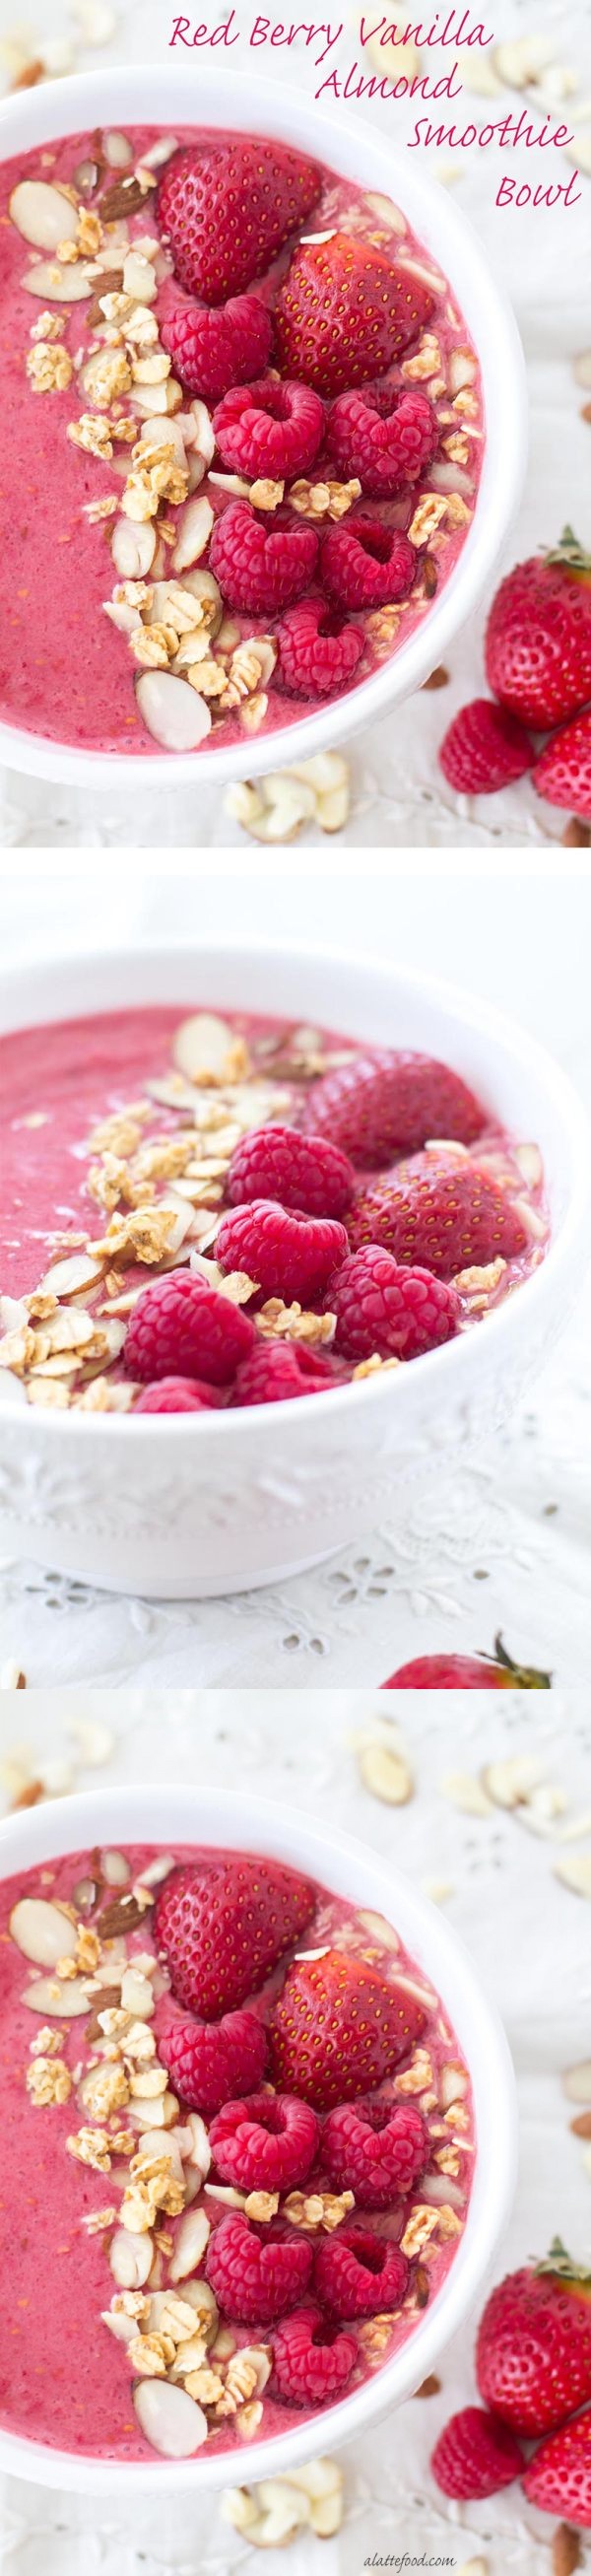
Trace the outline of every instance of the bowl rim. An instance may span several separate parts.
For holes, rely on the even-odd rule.
[[[591,1125],[584,1105],[568,1074],[537,1040],[493,1004],[482,1003],[448,981],[394,966],[373,955],[355,961],[346,950],[323,950],[294,944],[288,939],[192,940],[182,947],[175,940],[143,940],[138,946],[109,949],[78,948],[61,957],[34,958],[0,967],[0,1036],[18,1032],[3,1029],[3,1004],[9,991],[40,972],[49,987],[53,974],[77,977],[83,968],[99,974],[127,967],[132,978],[143,963],[178,960],[180,982],[194,970],[197,983],[205,961],[236,962],[253,958],[270,965],[279,957],[289,959],[305,979],[308,968],[326,965],[328,994],[331,973],[342,968],[369,976],[382,985],[399,985],[424,1002],[448,1009],[462,1027],[488,1036],[493,1044],[537,1075],[562,1119],[569,1140],[573,1169],[571,1196],[557,1235],[550,1237],[544,1259],[486,1319],[487,1349],[493,1336],[499,1366],[514,1337],[516,1315],[533,1317],[570,1268],[577,1245],[585,1246],[591,1212]],[[90,1426],[93,1439],[127,1438],[133,1421],[134,1443],[166,1433],[175,1440],[247,1440],[254,1424],[252,1407],[197,1415],[94,1414],[90,1422],[77,1410],[48,1414],[4,1400],[0,1371],[0,1420],[23,1424],[28,1415],[47,1437],[84,1438]],[[471,1330],[413,1361],[411,1370],[378,1373],[377,1378],[357,1381],[353,1392],[360,1407],[380,1401],[399,1407],[412,1400],[408,1388],[424,1382],[427,1370],[435,1399],[441,1375],[458,1367],[461,1348],[465,1394],[468,1401],[478,1363],[478,1333]],[[309,1408],[282,1400],[255,1409],[259,1430],[263,1414],[270,1434],[290,1417],[290,1442],[304,1439]],[[321,1426],[341,1419],[353,1389],[349,1382],[314,1394],[314,1419]]]
[[[243,777],[246,757],[250,776],[309,757],[327,741],[334,746],[421,686],[477,603],[496,564],[523,490],[528,447],[528,396],[524,354],[513,310],[481,247],[477,231],[438,181],[420,168],[409,171],[407,153],[392,148],[371,121],[344,114],[337,124],[345,158],[348,149],[375,163],[375,184],[391,197],[409,201],[416,229],[430,212],[433,231],[442,238],[446,279],[457,263],[463,281],[458,300],[463,308],[467,286],[473,286],[485,317],[483,345],[477,347],[485,397],[486,429],[482,470],[472,524],[452,571],[425,617],[397,652],[345,695],[288,724],[230,746],[205,750],[203,774],[215,786]],[[142,67],[130,63],[66,76],[46,89],[25,91],[0,104],[0,158],[9,159],[11,130],[42,141],[45,111],[48,117],[47,140],[100,120],[101,103],[112,117],[132,109],[139,85],[153,89],[155,122],[161,121],[163,95],[175,102],[181,66],[154,62]],[[215,66],[199,64],[199,123],[220,103],[223,113],[214,123],[270,133],[302,149],[311,148],[332,169],[335,125],[299,85],[224,72],[223,89]],[[71,785],[138,785],[138,772],[154,783],[194,783],[201,772],[194,754],[83,751],[0,720],[0,753],[9,767]],[[489,486],[493,434],[496,456],[493,482]]]
[[[430,2312],[426,2310],[398,2353],[359,2389],[321,2413],[321,2447],[339,2446],[413,2392],[466,2315],[481,2285],[510,2211],[517,2173],[518,2131],[515,2074],[506,2034],[497,2008],[472,1967],[470,1953],[441,1912],[412,1880],[358,1839],[333,1828],[325,1835],[305,1812],[290,1805],[289,1812],[250,1789],[195,1788],[143,1783],[77,1793],[0,1821],[0,1879],[86,1845],[85,1824],[91,1841],[150,1841],[147,1819],[153,1818],[156,1847],[192,1839],[228,1848],[260,1851],[305,1869],[331,1887],[330,1866],[371,1880],[373,1890],[353,1901],[373,1906],[392,1921],[401,1904],[404,1943],[418,1958],[448,2011],[471,2073],[478,2117],[478,2142],[473,2176],[479,2175],[479,2208],[475,2215],[474,2190],[457,2252]],[[203,2490],[242,2483],[247,2472],[256,2479],[284,2474],[315,2454],[319,2417],[309,2417],[302,2426],[211,2459],[197,2452],[189,2460],[144,2462],[95,2461],[0,2430],[0,2465],[37,2483],[103,2493],[153,2491],[155,2473],[161,2488],[189,2488],[201,2474]],[[470,2047],[457,2030],[458,2012],[472,2028]],[[437,1959],[437,1977],[429,1970],[431,1956]],[[229,1842],[235,1818],[237,1841]]]

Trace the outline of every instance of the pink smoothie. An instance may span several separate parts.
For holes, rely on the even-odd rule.
[[[130,176],[161,138],[150,128],[132,129],[128,170],[103,170],[92,186],[94,137],[80,133],[4,163],[0,175],[0,355],[3,375],[4,435],[1,475],[5,611],[0,639],[0,718],[33,733],[89,751],[149,756],[157,747],[142,718],[134,684],[140,674],[128,640],[105,612],[118,581],[111,554],[113,528],[130,468],[131,443],[115,434],[121,418],[141,426],[138,385],[106,408],[116,444],[108,462],[72,441],[67,432],[92,406],[81,372],[104,338],[105,324],[94,300],[120,271],[127,249],[146,242],[157,265],[156,322],[178,298],[167,251],[159,244],[156,190],[148,187],[140,211],[103,224],[98,256],[103,268],[89,279],[86,300],[52,302],[50,286],[34,296],[23,283],[45,254],[24,240],[9,212],[17,184],[37,180],[75,190],[81,209],[94,216],[117,178]],[[482,456],[483,416],[477,364],[463,320],[445,283],[401,216],[395,230],[361,191],[326,169],[311,223],[315,233],[341,227],[375,243],[386,257],[433,281],[427,352],[419,383],[436,407],[441,438],[434,466],[392,501],[360,505],[389,524],[407,529],[425,493],[439,492],[443,515],[432,536],[416,536],[417,570],[412,591],[384,637],[360,612],[367,645],[354,682],[364,679],[426,616],[432,596],[453,571],[471,522]],[[58,345],[72,361],[73,371],[64,389],[35,391],[26,363],[44,346],[50,355]],[[318,702],[285,694],[274,672],[267,687],[266,732],[289,725]],[[212,728],[201,748],[244,739],[241,709],[223,712],[212,698]],[[278,619],[231,612],[235,639],[274,631]],[[272,305],[293,249],[293,238],[256,289]],[[198,487],[218,515],[231,497],[206,475]],[[387,375],[393,394],[408,384],[404,368],[417,354],[410,348]],[[43,311],[61,327],[59,342],[32,338]],[[210,139],[202,128],[178,128],[177,142],[196,146]],[[176,524],[180,509],[166,499],[160,515]],[[87,509],[103,500],[111,514],[93,521]],[[167,562],[155,560],[151,578],[167,576]],[[182,420],[189,416],[190,394],[183,395]]]
[[[127,2351],[102,2320],[118,2296],[109,2258],[121,2197],[129,2183],[129,2156],[138,2150],[138,2123],[124,2153],[111,2146],[111,2170],[101,2173],[71,2153],[66,2143],[97,2124],[79,2092],[91,2064],[114,2063],[114,2044],[103,2039],[96,2022],[103,1987],[110,2008],[127,1963],[140,1955],[157,2000],[146,2027],[154,2036],[156,2066],[159,2036],[170,2013],[168,1972],[158,1964],[150,1916],[154,1887],[147,1892],[139,1928],[101,1940],[101,1913],[142,1883],[142,1874],[158,1856],[152,1846],[132,1846],[118,1856],[127,1863],[127,1881],[107,1885],[100,1875],[104,1856],[82,1852],[5,1880],[0,1890],[0,2043],[4,2147],[0,2223],[7,2328],[0,2365],[0,2423],[14,2434],[94,2458],[156,2461],[155,2451],[142,2435],[134,2408],[134,2368]],[[372,1916],[371,1928],[353,1905],[317,1885],[313,1915],[304,1935],[251,2000],[265,2023],[296,1950],[329,1947],[364,1960],[424,2014],[423,2027],[378,2093],[385,2105],[411,2099],[421,2111],[429,2129],[428,2166],[408,2199],[365,2221],[380,2235],[400,2240],[418,2208],[433,2220],[411,2261],[406,2295],[377,2351],[369,2320],[346,2326],[359,2347],[349,2386],[357,2386],[408,2338],[427,2299],[432,2305],[448,2272],[465,2222],[474,2165],[475,2137],[469,2078],[445,2010],[390,1928]],[[35,1983],[48,1972],[25,1956],[10,1931],[14,1907],[31,1898],[68,1907],[68,1924],[99,1933],[93,1992],[74,2019],[59,2018],[64,1985],[52,1971],[49,1998],[33,2002]],[[284,2432],[315,2410],[281,2402],[270,2377],[257,2438]],[[247,2469],[248,2447],[230,2416],[219,2421],[209,2408],[207,2447],[226,2452],[239,2441]],[[274,2330],[232,2323],[235,2348],[269,2345]],[[133,2106],[112,2112],[100,2125],[103,2151],[133,2118]],[[196,2199],[214,2230],[227,2212],[205,2184]],[[69,2100],[35,2100],[46,2068],[53,2069]],[[178,1861],[206,1867],[208,1852],[184,1845],[164,1856],[168,1870]],[[186,2111],[180,2101],[169,2134],[187,2151]],[[151,2284],[166,2289],[170,2256],[160,2254]],[[321,2147],[309,2190],[324,2190]],[[173,2216],[160,2221],[174,2242],[181,2220]],[[153,2332],[158,2318],[145,2315],[140,2330]],[[106,2213],[94,2234],[87,2222]]]

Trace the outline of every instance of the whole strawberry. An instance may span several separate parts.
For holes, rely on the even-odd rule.
[[[524,2453],[512,2432],[491,2414],[475,2406],[468,2406],[455,2414],[444,2428],[435,2446],[431,2459],[431,2468],[437,2484],[446,2495],[456,2500],[473,2500],[485,2498],[506,2486],[519,2476],[524,2466]]]
[[[335,1950],[314,1959],[300,1958],[291,1965],[271,2015],[268,2030],[273,2078],[279,2089],[293,2092],[323,2111],[378,2086],[406,2054],[425,2026],[425,2010],[406,1992],[389,1983],[369,1965]]]
[[[516,565],[501,584],[493,602],[486,631],[485,662],[489,687],[508,709],[525,723],[542,730],[576,714],[591,697],[591,558],[582,551],[571,529],[567,527],[557,548]]]
[[[315,1083],[300,1120],[305,1131],[328,1136],[357,1166],[372,1167],[421,1148],[429,1139],[444,1138],[470,1145],[483,1131],[487,1114],[465,1082],[448,1065],[415,1051],[376,1047],[359,1053]]]
[[[318,166],[286,147],[263,138],[237,136],[226,142],[179,150],[167,164],[158,188],[158,215],[160,228],[171,247],[176,275],[191,293],[208,305],[219,305],[262,274],[290,235],[311,211],[320,193],[321,181]]]
[[[217,2020],[233,2010],[255,1991],[310,1921],[315,1905],[314,1891],[305,1878],[280,1864],[241,1856],[209,1860],[200,1866],[181,1865],[168,1876],[157,1898],[153,1917],[155,1938],[168,1966],[174,1999],[205,2021]]]
[[[516,1663],[505,1649],[501,1635],[497,1633],[493,1655],[468,1657],[447,1652],[436,1655],[418,1657],[398,1668],[381,1687],[386,1689],[449,1690],[547,1689],[551,1687],[551,1675],[532,1667],[524,1667]]]
[[[521,1215],[502,1186],[467,1156],[460,1159],[447,1154],[444,1144],[438,1149],[413,1156],[360,1195],[349,1221],[350,1242],[355,1250],[380,1245],[401,1265],[421,1265],[438,1278],[451,1280],[469,1266],[486,1264],[499,1256],[509,1259],[527,1250],[528,1237]]]
[[[277,342],[283,371],[326,394],[337,394],[385,372],[392,361],[416,336],[433,309],[433,296],[409,271],[397,270],[381,251],[349,234],[334,233],[324,242],[300,243],[294,254],[278,300],[276,315]]]
[[[546,2261],[508,2275],[491,2294],[483,2313],[476,2347],[476,2373],[481,2397],[516,2433],[530,2436],[554,2430],[591,2396],[591,2275],[576,2267],[557,2238]]]
[[[567,807],[583,820],[591,820],[591,710],[578,716],[549,740],[533,769],[533,783],[538,793],[555,805]]]
[[[524,2489],[529,2501],[543,2511],[559,2515],[562,2520],[578,2529],[591,2528],[591,2406],[574,2420],[568,2422],[543,2442],[530,2462],[523,2481]]]

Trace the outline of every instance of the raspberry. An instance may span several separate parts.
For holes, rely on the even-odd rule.
[[[358,2357],[356,2340],[353,2335],[333,2331],[317,2304],[311,2302],[298,2310],[281,2325],[273,2336],[274,2386],[279,2397],[296,2406],[321,2406],[336,2401],[347,2384]]]
[[[343,389],[384,373],[395,356],[411,342],[433,309],[433,295],[408,271],[398,270],[379,249],[350,235],[336,232],[323,242],[301,242],[295,250],[278,299],[276,322],[280,359],[285,372],[317,387],[321,393],[339,394]]]
[[[315,1219],[298,1210],[286,1210],[277,1202],[260,1198],[225,1213],[216,1238],[216,1257],[223,1270],[245,1270],[256,1282],[265,1299],[276,1296],[310,1305],[321,1296],[332,1270],[339,1265],[348,1249],[346,1229],[334,1219]]]
[[[313,578],[318,552],[318,537],[312,528],[286,521],[277,511],[271,528],[267,531],[248,502],[236,501],[230,503],[217,519],[211,537],[209,563],[224,599],[232,608],[263,616],[274,613],[296,599]]]
[[[193,2018],[171,2020],[159,2037],[159,2054],[171,2077],[174,2089],[184,2104],[209,2118],[240,2088],[247,2092],[261,2082],[266,2064],[266,2037],[263,2024],[253,2012],[246,2010],[226,2014],[218,2024],[200,2024]]]
[[[349,2223],[317,2247],[314,2268],[314,2290],[331,2316],[346,2320],[398,2309],[404,2297],[409,2277],[409,2264],[399,2248],[391,2239],[380,2239],[370,2228],[357,2223]]]
[[[398,1266],[396,1259],[373,1240],[364,1249],[352,1252],[343,1263],[334,1282],[329,1283],[326,1302],[337,1316],[336,1347],[355,1363],[375,1355],[411,1360],[447,1342],[457,1331],[462,1309],[457,1292],[425,1268]]]
[[[218,2021],[221,2015],[241,2005],[263,1982],[310,1921],[315,1909],[314,1890],[301,1875],[277,1863],[229,1855],[226,1859],[209,1859],[198,1867],[188,1863],[175,1868],[166,1879],[156,1899],[153,1918],[155,1940],[165,1956],[175,2000],[206,2022]]]
[[[241,2212],[235,2211],[224,2217],[210,2238],[205,2264],[205,2274],[223,2316],[255,2324],[281,2317],[305,2295],[311,2273],[313,2254],[311,2243],[301,2235],[289,2235],[271,2222],[262,2235]]]
[[[329,1363],[313,1350],[287,1343],[261,1341],[258,1347],[238,1370],[231,1399],[232,1407],[297,1399],[323,1390],[338,1382]]]
[[[515,716],[480,697],[461,708],[446,732],[439,751],[439,764],[452,789],[461,794],[476,794],[497,792],[523,775],[533,764],[535,755],[528,737]]]
[[[351,1242],[357,1247],[382,1245],[400,1264],[424,1265],[440,1279],[448,1279],[472,1264],[486,1264],[496,1257],[513,1258],[527,1249],[528,1236],[517,1206],[513,1206],[506,1190],[467,1156],[461,1160],[446,1156],[444,1143],[439,1150],[417,1155],[401,1165],[361,1196],[350,1220]]]
[[[274,377],[243,385],[239,372],[225,400],[220,403],[214,417],[214,430],[224,465],[231,471],[257,478],[287,479],[309,470],[317,454],[324,430],[324,405],[312,389],[290,381],[279,381]]]
[[[327,447],[342,476],[359,478],[365,493],[379,499],[390,498],[403,484],[417,481],[435,456],[439,434],[437,419],[426,394],[420,391],[388,392],[388,408],[367,390],[341,394],[330,410],[327,423]]]
[[[300,1132],[275,1124],[247,1133],[235,1150],[229,1168],[226,1194],[231,1204],[236,1205],[262,1196],[276,1199],[285,1207],[294,1207],[311,1215],[340,1217],[351,1203],[355,1189],[355,1174],[346,1157],[325,1138],[305,1137]]]
[[[199,1278],[185,1270],[169,1273],[142,1290],[131,1315],[124,1347],[124,1365],[130,1376],[150,1381],[184,1375],[219,1386],[227,1384],[254,1344],[254,1324],[230,1299],[207,1287]]]
[[[346,622],[336,613],[331,612],[321,598],[305,600],[282,620],[278,630],[279,670],[284,687],[291,693],[305,697],[331,695],[346,687],[352,679],[365,645],[365,637],[361,628]]]
[[[321,576],[329,594],[339,607],[350,610],[368,609],[406,597],[412,586],[416,570],[416,555],[406,536],[397,528],[389,528],[376,518],[360,514],[329,529],[321,544],[320,563]]]
[[[217,2169],[223,2180],[247,2193],[259,2189],[284,2192],[306,2181],[316,2155],[320,2134],[319,2120],[309,2105],[288,2093],[273,2095],[262,2092],[241,2100],[227,2100],[211,2127],[210,2144]]]
[[[217,1400],[211,1385],[191,1377],[167,1376],[148,1385],[134,1407],[135,1413],[181,1413],[215,1408]]]
[[[238,386],[269,360],[272,342],[272,316],[258,296],[253,294],[235,298],[214,310],[197,303],[180,305],[162,319],[161,331],[163,346],[171,357],[175,374],[189,394],[201,396],[208,402],[218,402],[230,386]]]
[[[483,2499],[505,2487],[521,2474],[524,2466],[524,2454],[513,2433],[498,2418],[476,2406],[468,2406],[454,2415],[441,2433],[431,2458],[431,2469],[437,2484],[446,2495],[457,2500]]]
[[[322,2161],[331,2184],[337,2191],[352,2190],[359,2208],[384,2211],[398,2195],[408,2196],[429,2161],[429,2136],[423,2116],[414,2104],[368,2103],[359,2100],[353,2105],[340,2105],[328,2114],[322,2135]]]
[[[158,216],[161,229],[171,244],[176,274],[187,289],[208,304],[218,305],[263,273],[288,237],[312,210],[321,191],[321,176],[315,164],[284,146],[259,137],[235,137],[229,140],[177,151],[166,166],[158,187]]]
[[[361,1053],[317,1082],[301,1119],[303,1131],[329,1135],[333,1143],[364,1167],[381,1165],[403,1153],[411,1153],[437,1136],[469,1144],[484,1130],[485,1114],[468,1086],[447,1065],[416,1052],[377,1048]]]

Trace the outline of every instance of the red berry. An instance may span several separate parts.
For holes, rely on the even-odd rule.
[[[135,1413],[171,1413],[198,1412],[205,1409],[215,1409],[218,1400],[212,1386],[195,1378],[179,1376],[167,1376],[147,1386],[134,1407]]]
[[[411,1360],[447,1342],[457,1331],[462,1309],[457,1292],[425,1268],[399,1266],[390,1253],[371,1239],[366,1247],[350,1253],[326,1291],[327,1306],[337,1315],[335,1347],[354,1363],[374,1355]]]
[[[311,2275],[313,2251],[309,2240],[300,2234],[288,2234],[272,2223],[261,2233],[241,2211],[232,2211],[223,2219],[210,2238],[205,2263],[205,2274],[223,2316],[255,2324],[281,2317],[305,2295]]]
[[[573,2265],[559,2240],[555,2240],[544,2265],[524,2268],[508,2276],[493,2290],[482,2315],[476,2350],[476,2374],[481,2397],[516,2433],[532,2437],[552,2430],[591,2397],[591,2274]]]
[[[320,572],[327,591],[339,607],[350,610],[368,609],[406,597],[411,588],[416,573],[416,556],[407,538],[400,530],[388,527],[376,518],[359,514],[329,529],[321,543]]]
[[[264,2074],[267,2050],[264,2024],[252,2011],[238,2011],[225,2015],[219,2023],[200,2024],[193,2018],[172,2018],[158,2038],[159,2056],[168,2070],[175,2091],[183,2103],[209,2119],[239,2089],[248,2092],[259,2084]]]
[[[225,601],[233,608],[260,616],[271,615],[296,599],[312,579],[318,553],[318,537],[311,527],[284,521],[277,512],[270,528],[262,522],[248,502],[238,500],[230,503],[215,521],[210,544],[209,563]]]
[[[273,2336],[274,2387],[279,2397],[292,2405],[320,2407],[337,2400],[347,2384],[358,2357],[356,2340],[352,2334],[336,2333],[318,2307],[311,2303],[299,2309],[280,2326]]]
[[[566,806],[582,819],[591,821],[591,712],[586,712],[553,735],[536,761],[533,771],[533,783],[538,793],[556,806]]]
[[[279,670],[283,685],[289,693],[305,697],[332,695],[345,688],[352,679],[365,647],[365,636],[361,628],[343,621],[339,614],[329,610],[322,598],[304,600],[282,620],[278,628]]]
[[[485,1690],[543,1688],[551,1688],[551,1675],[539,1669],[517,1665],[505,1648],[499,1633],[496,1638],[494,1655],[489,1657],[471,1657],[454,1655],[448,1651],[441,1654],[416,1658],[401,1667],[383,1684],[382,1688],[396,1688],[445,1690],[470,1689]]]
[[[486,633],[486,672],[489,686],[506,707],[526,724],[540,730],[574,716],[591,697],[591,560],[580,548],[570,529],[565,530],[560,545],[545,556],[533,557],[515,567],[502,582],[493,602]]]
[[[398,2310],[404,2297],[409,2277],[409,2265],[397,2244],[390,2239],[381,2239],[369,2228],[357,2222],[340,2227],[337,2232],[318,2245],[314,2267],[314,2291],[331,2316],[345,2320]]]
[[[354,2104],[340,2105],[328,2114],[322,2133],[322,2162],[332,2186],[338,2191],[352,2190],[358,2208],[385,2211],[398,2195],[408,2196],[428,2163],[430,2152],[429,2136],[423,2116],[414,2104],[383,2102],[374,2104],[358,2101]]]
[[[228,1384],[241,1360],[247,1356],[255,1341],[254,1327],[250,1319],[230,1299],[207,1287],[199,1277],[184,1270],[167,1274],[143,1289],[129,1321],[124,1348],[124,1366],[131,1376],[149,1381],[184,1375],[219,1386]]]
[[[274,2081],[324,2111],[380,2084],[396,2067],[425,2027],[425,2011],[410,1994],[386,1980],[367,1963],[331,1950],[318,1959],[300,1959],[291,1964],[271,2014],[268,2031]]]
[[[400,1264],[422,1264],[441,1279],[449,1279],[469,1265],[485,1265],[496,1257],[513,1258],[527,1250],[529,1239],[522,1218],[503,1187],[470,1159],[447,1156],[444,1143],[439,1150],[416,1155],[366,1191],[359,1199],[350,1220],[351,1240],[355,1247],[382,1245]]]
[[[160,334],[164,347],[172,359],[175,374],[189,394],[217,403],[230,386],[238,386],[268,362],[272,341],[272,315],[259,297],[253,294],[230,299],[225,305],[212,309],[196,303],[181,304],[163,317]]]
[[[381,251],[349,234],[335,233],[326,242],[301,242],[295,251],[278,298],[276,325],[280,359],[285,372],[315,386],[321,393],[334,394],[363,382],[370,376],[383,374],[395,356],[414,339],[433,309],[433,295],[407,271],[397,270]]]
[[[231,1399],[232,1407],[292,1400],[322,1391],[338,1382],[330,1363],[322,1358],[321,1354],[307,1348],[282,1341],[261,1341],[249,1358],[238,1370]]]
[[[310,213],[320,193],[321,175],[315,164],[286,147],[263,138],[237,136],[230,141],[179,150],[166,166],[157,191],[159,224],[172,249],[175,272],[187,289],[208,304],[217,305],[263,274],[288,237]]]
[[[391,497],[402,485],[416,481],[434,457],[439,437],[437,417],[426,394],[418,390],[398,392],[389,387],[387,394],[387,408],[366,390],[341,394],[329,412],[327,423],[327,444],[330,455],[342,476],[359,478],[364,493],[379,499]]]
[[[212,2154],[221,2179],[246,2193],[257,2190],[286,2192],[305,2181],[314,2162],[319,2142],[319,2122],[313,2109],[296,2097],[286,2094],[255,2093],[250,2098],[226,2100],[211,2128],[210,2139]]]
[[[348,1248],[346,1229],[333,1218],[313,1218],[296,1209],[286,1209],[274,1200],[255,1199],[225,1213],[216,1238],[216,1257],[223,1270],[245,1270],[257,1284],[265,1299],[275,1296],[309,1305],[321,1296],[332,1270],[342,1259]]]
[[[431,2467],[436,2483],[447,2496],[456,2499],[474,2500],[488,2497],[509,2484],[520,2475],[524,2465],[524,2454],[514,2435],[491,2413],[485,2412],[477,2406],[468,2406],[456,2413],[443,2430],[432,2454]]]
[[[443,1137],[469,1145],[482,1133],[486,1115],[472,1092],[456,1073],[440,1062],[416,1052],[376,1048],[357,1055],[316,1082],[301,1121],[305,1132],[325,1133],[354,1163],[372,1167],[421,1148],[428,1139]]]
[[[254,478],[267,477],[287,480],[305,472],[311,467],[318,452],[324,429],[324,406],[312,389],[296,382],[280,381],[272,376],[262,381],[243,385],[236,377],[233,388],[219,405],[214,416],[215,435],[224,465],[231,471]]]
[[[350,1205],[355,1192],[355,1175],[346,1157],[326,1138],[302,1135],[301,1131],[270,1124],[263,1128],[249,1132],[239,1143],[231,1159],[226,1186],[226,1195],[231,1205],[237,1205],[262,1196],[315,1216],[340,1217]]]
[[[174,1999],[209,2023],[239,2006],[259,1986],[310,1921],[315,1905],[314,1890],[300,1874],[271,1861],[231,1856],[227,1859],[211,1859],[198,1868],[186,1863],[173,1870],[158,1893],[153,1917],[155,1938],[167,1961]]]
[[[591,2527],[591,2406],[574,2421],[568,2422],[542,2443],[528,2466],[523,2482],[525,2493],[529,2501],[543,2511],[555,2515],[577,2531]]]
[[[447,730],[439,750],[439,764],[448,782],[457,793],[471,795],[497,792],[522,776],[534,764],[533,748],[521,725],[513,715],[481,697],[461,708]]]

